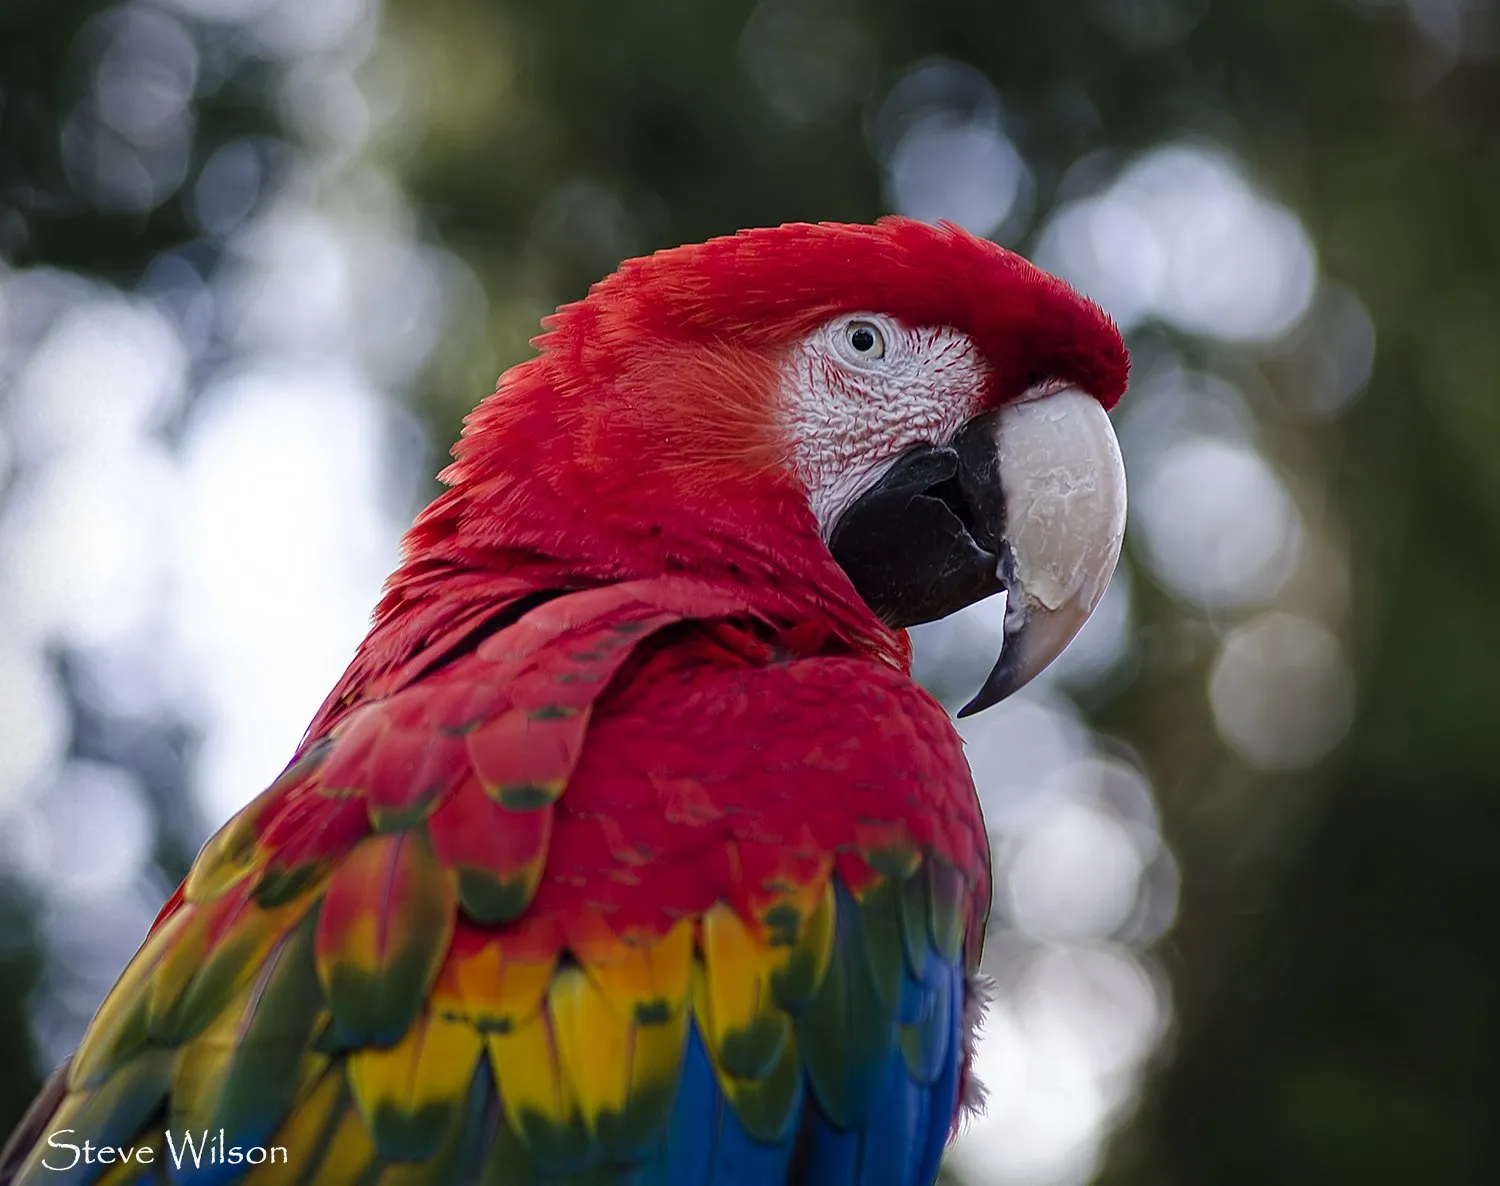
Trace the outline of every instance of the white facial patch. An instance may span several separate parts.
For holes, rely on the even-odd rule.
[[[916,444],[944,445],[979,409],[988,374],[987,365],[968,336],[948,328],[912,328],[881,314],[851,312],[815,330],[795,348],[782,380],[782,403],[786,429],[794,445],[794,463],[826,539],[839,517],[897,457]]]

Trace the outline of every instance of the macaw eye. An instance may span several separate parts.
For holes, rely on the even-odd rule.
[[[885,352],[885,342],[881,331],[869,321],[852,321],[845,328],[845,339],[852,352],[858,357],[865,360],[881,359]]]

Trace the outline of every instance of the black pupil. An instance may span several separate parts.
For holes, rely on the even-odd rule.
[[[851,333],[850,342],[854,349],[860,352],[866,352],[874,348],[875,342],[874,332],[866,327],[858,327]]]

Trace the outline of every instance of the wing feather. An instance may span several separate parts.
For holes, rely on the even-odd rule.
[[[402,1186],[468,1181],[493,1186],[748,1186],[780,1181],[855,1186],[928,1186],[956,1107],[963,1043],[965,973],[988,898],[986,844],[958,743],[943,713],[896,670],[853,657],[802,656],[738,600],[685,579],[614,585],[543,599],[493,630],[469,613],[432,635],[441,656],[417,654],[376,680],[378,698],[345,686],[329,701],[327,730],[308,741],[284,774],[210,841],[96,1019],[70,1068],[46,1131],[72,1126],[98,1143],[162,1147],[168,1161],[181,1132],[221,1135],[225,1147],[283,1149],[272,1165],[207,1159],[170,1170],[178,1186],[235,1182]],[[158,1168],[82,1166],[61,1176],[39,1163],[47,1146],[36,1144],[12,1180],[31,1186],[156,1180]]]

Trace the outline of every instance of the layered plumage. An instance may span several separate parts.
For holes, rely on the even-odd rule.
[[[207,843],[0,1175],[30,1186],[129,1181],[640,1186],[925,1186],[932,1181],[967,1075],[967,1026],[990,892],[986,835],[959,741],[941,707],[909,680],[905,636],[875,618],[829,554],[775,430],[777,352],[821,319],[853,306],[963,330],[991,359],[983,401],[996,405],[1047,378],[1071,382],[1112,403],[1125,381],[1119,337],[1094,307],[1007,253],[958,232],[895,220],[874,228],[779,228],[633,262],[551,323],[540,357],[512,371],[471,419],[443,496],[419,518],[366,641],[282,776]],[[155,1154],[111,1167],[66,1151],[84,1140]],[[183,1155],[184,1135],[208,1134],[209,1152]]]

